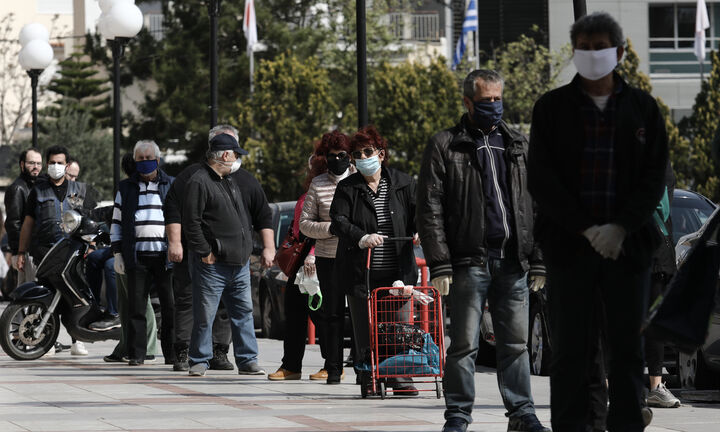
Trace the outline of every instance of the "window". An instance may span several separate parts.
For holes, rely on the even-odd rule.
[[[157,40],[162,40],[164,31],[163,24],[163,14],[145,14],[146,23],[146,27],[151,35]]]
[[[700,67],[694,53],[694,34],[696,11],[696,3],[661,4],[649,4],[649,26],[650,70],[651,74],[696,74],[700,72]],[[706,46],[708,53],[703,67],[705,72],[709,72],[711,67],[709,60],[709,50],[720,48],[720,28],[715,29],[716,22],[720,22],[720,4],[707,2],[708,14],[710,21],[710,28],[706,30]]]
[[[420,41],[438,41],[440,37],[439,26],[439,17],[438,13],[427,13],[421,14],[413,14],[413,39]]]

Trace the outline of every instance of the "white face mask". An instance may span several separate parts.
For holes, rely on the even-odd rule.
[[[599,80],[612,72],[617,64],[617,46],[600,50],[581,50],[575,49],[573,57],[573,61],[579,74],[584,78],[591,80]]]
[[[239,158],[235,160],[237,161],[231,162],[227,162],[220,160],[215,159],[217,162],[222,164],[226,166],[231,163],[230,168],[230,174],[234,173],[240,169],[241,165],[241,159]]]
[[[61,164],[50,163],[48,166],[48,175],[49,175],[51,179],[56,180],[60,179],[61,177],[65,175],[66,166]]]

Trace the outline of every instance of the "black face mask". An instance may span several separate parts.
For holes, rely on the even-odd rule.
[[[328,158],[327,162],[329,171],[336,175],[341,175],[349,168],[350,162],[349,157],[346,156],[345,158],[339,158],[341,159],[333,158]]]

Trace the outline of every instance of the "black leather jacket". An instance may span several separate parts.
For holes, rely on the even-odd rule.
[[[23,173],[9,186],[5,193],[4,201],[6,212],[5,228],[8,234],[8,243],[13,255],[17,255],[19,244],[20,230],[23,222],[25,205],[31,189],[34,187],[35,179],[28,175]]]
[[[476,144],[466,127],[468,121],[467,113],[456,126],[438,133],[431,138],[424,153],[418,184],[416,224],[422,241],[423,250],[433,278],[453,274],[452,266],[483,266],[487,261],[485,199],[482,186],[482,177],[476,156]],[[498,125],[506,148],[504,155],[507,168],[514,222],[512,241],[507,250],[516,252],[519,261],[526,272],[532,266],[532,274],[544,274],[542,255],[533,238],[534,211],[532,199],[527,188],[526,164],[528,145],[526,138],[502,122]]]

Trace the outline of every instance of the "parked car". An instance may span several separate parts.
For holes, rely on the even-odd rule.
[[[250,259],[251,283],[253,306],[253,316],[256,329],[260,329],[261,337],[280,339],[284,332],[284,325],[285,319],[283,306],[285,285],[288,279],[275,264],[269,269],[262,269],[260,256],[263,248],[259,237],[256,233],[254,241],[254,249]],[[294,214],[294,210],[296,201],[286,201],[288,202],[270,203],[272,212],[275,245],[277,249],[285,237],[292,222]]]
[[[549,375],[552,346],[549,336],[549,314],[547,306],[547,290],[552,288],[547,286],[541,290],[530,294],[528,346],[531,373],[535,375]],[[671,209],[671,218],[673,229],[673,242],[677,243],[680,238],[688,234],[697,232],[717,207],[709,199],[695,192],[675,188]],[[495,342],[491,318],[487,305],[481,326],[479,349],[475,363],[490,367],[495,367]],[[675,373],[677,363],[677,352],[669,349],[666,353],[666,369]],[[720,341],[717,348],[720,352]]]
[[[720,390],[720,279],[716,285],[714,309],[710,321],[708,334],[704,344],[695,352],[690,355],[680,352],[677,357],[677,367],[680,384],[682,388],[694,388],[700,390]],[[679,266],[684,260],[687,253],[706,229],[710,221],[720,217],[720,210],[716,210],[712,216],[704,218],[704,223],[698,231],[682,236],[679,240],[676,247],[676,253]],[[717,242],[717,233],[714,238]]]

